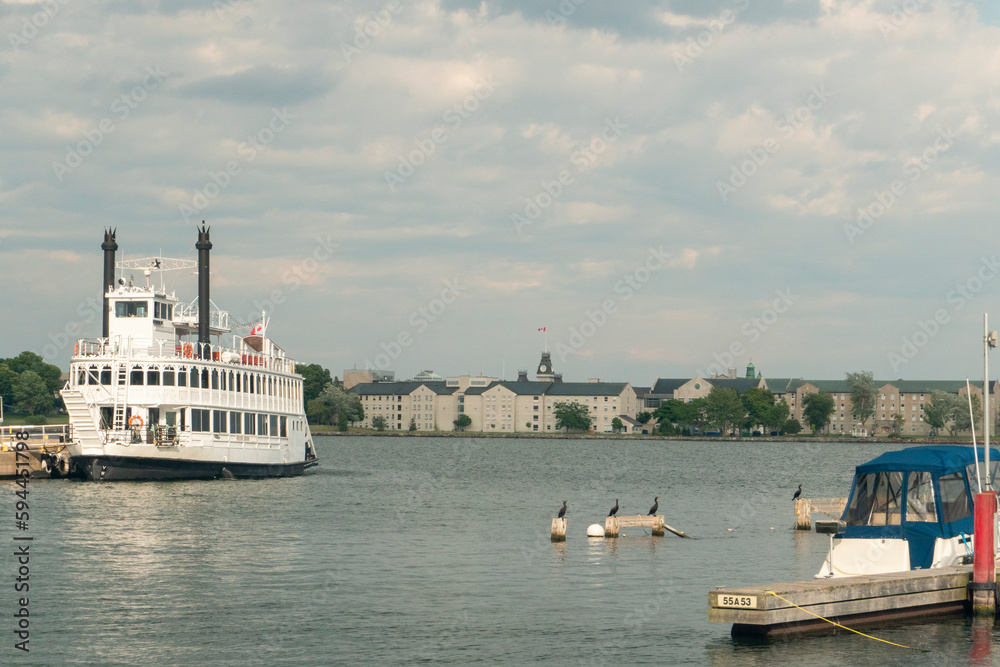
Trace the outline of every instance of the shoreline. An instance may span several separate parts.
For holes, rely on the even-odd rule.
[[[878,437],[856,438],[848,436],[764,436],[753,437],[691,436],[666,436],[650,434],[544,433],[524,432],[502,433],[441,431],[437,432],[419,431],[386,431],[380,432],[354,431],[342,432],[334,430],[327,432],[313,432],[313,436],[327,436],[338,437],[347,436],[400,438],[413,437],[419,438],[436,437],[502,439],[585,439],[608,440],[660,440],[706,442],[825,442],[832,443],[859,442],[884,444],[889,443],[920,445],[929,444],[948,444],[971,445],[973,441],[946,437],[924,438],[900,438]],[[977,441],[977,447],[983,444]]]

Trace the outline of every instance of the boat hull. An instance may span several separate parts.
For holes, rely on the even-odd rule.
[[[316,460],[281,464],[219,462],[170,458],[95,456],[80,455],[72,457],[72,470],[75,478],[91,481],[164,480],[179,480],[232,478],[258,478],[289,477],[301,475],[306,468],[316,464]]]

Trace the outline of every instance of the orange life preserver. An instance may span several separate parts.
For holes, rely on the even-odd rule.
[[[186,358],[191,358],[193,353],[193,347],[191,343],[186,343],[183,347],[183,353]]]
[[[135,422],[138,422],[138,427],[141,429],[143,426],[143,420],[141,416],[137,415],[132,415],[129,420],[129,426],[134,428]]]
[[[76,343],[74,347],[74,356],[78,356],[79,352],[79,343]]]

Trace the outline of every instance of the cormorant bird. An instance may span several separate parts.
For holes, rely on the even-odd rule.
[[[650,516],[654,515],[658,508],[658,498],[657,496],[654,500],[654,505],[650,508],[649,513]]]
[[[558,518],[562,518],[565,516],[567,509],[567,505],[568,501],[564,500],[563,505],[560,509],[558,513]]]
[[[616,502],[615,506],[611,509],[608,515],[610,517],[615,515],[619,509],[618,499],[616,497]]]
[[[793,500],[797,499],[800,497],[802,490],[802,484],[798,485],[798,490],[794,493],[793,498]]]

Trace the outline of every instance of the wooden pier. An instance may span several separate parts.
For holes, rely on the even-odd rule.
[[[0,479],[14,479],[17,475],[17,455],[15,448],[17,442],[24,442],[27,446],[28,465],[32,478],[43,478],[58,477],[62,475],[61,467],[68,468],[68,455],[65,450],[69,439],[69,425],[54,425],[52,426],[8,426],[0,427]],[[23,468],[25,459],[21,458]]]
[[[839,520],[845,510],[848,498],[844,497],[836,498],[798,498],[794,500],[795,518],[795,528],[799,530],[812,530],[812,517],[814,513],[820,515],[820,520],[830,520],[835,521]]]
[[[708,621],[732,624],[733,635],[773,635],[834,629],[832,625],[818,617],[822,617],[852,627],[863,623],[959,612],[965,609],[972,572],[969,565],[866,576],[827,579],[713,590],[708,595]]]
[[[686,534],[665,524],[664,515],[633,515],[629,516],[610,516],[605,519],[605,538],[619,538],[620,528],[637,527],[650,528],[653,536],[663,536],[667,530],[681,537],[688,538]]]

